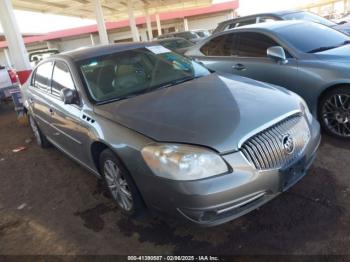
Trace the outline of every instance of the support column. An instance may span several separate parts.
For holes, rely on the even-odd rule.
[[[109,43],[108,36],[105,24],[101,2],[100,0],[94,0],[94,4],[96,19],[99,35],[100,40],[100,44],[107,44]]]
[[[19,78],[21,84],[23,84],[28,78],[32,70],[29,60],[28,54],[25,47],[23,39],[20,33],[18,25],[14,14],[12,5],[11,0],[0,0],[0,22],[3,28],[11,56],[13,62]]]
[[[184,27],[184,31],[189,31],[188,20],[189,19],[185,18],[183,19]]]
[[[153,33],[152,29],[151,18],[149,14],[148,9],[146,9],[145,12],[145,16],[147,28],[148,35],[148,39],[150,42],[153,38]]]
[[[348,0],[344,0],[344,13],[346,13],[350,11],[350,1]]]
[[[132,33],[133,41],[136,42],[140,42],[140,37],[136,23],[133,10],[133,2],[132,0],[128,0],[127,4],[128,9],[129,25]]]
[[[158,34],[158,36],[162,35],[161,25],[160,21],[160,17],[158,13],[155,15],[156,19]]]
[[[93,46],[97,45],[95,43],[95,40],[93,34],[90,34],[91,45]]]

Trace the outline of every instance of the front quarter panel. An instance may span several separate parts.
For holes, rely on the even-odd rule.
[[[337,63],[332,62],[328,62],[316,60],[300,60],[298,67],[298,76],[300,84],[297,86],[295,86],[295,90],[291,90],[302,96],[308,104],[310,109],[315,116],[317,112],[318,101],[323,92],[334,86],[339,85],[346,84],[350,84],[350,71],[348,66]]]

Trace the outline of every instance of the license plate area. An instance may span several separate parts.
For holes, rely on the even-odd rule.
[[[282,176],[282,183],[281,187],[283,192],[287,190],[291,187],[297,182],[305,175],[306,169],[306,161],[305,157],[286,168],[281,170]]]

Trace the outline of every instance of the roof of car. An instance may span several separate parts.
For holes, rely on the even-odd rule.
[[[222,24],[230,22],[237,21],[243,19],[247,19],[260,16],[266,16],[270,15],[281,16],[288,14],[300,12],[302,11],[294,10],[280,10],[282,11],[269,12],[253,14],[251,15],[239,17],[232,19],[221,22],[220,24]]]
[[[147,43],[143,42],[137,43],[127,42],[125,43],[118,43],[114,44],[102,45],[91,47],[87,47],[81,48],[71,51],[63,52],[59,54],[51,56],[52,57],[68,57],[75,61],[80,60],[87,59],[93,57],[105,55],[112,53],[141,48],[147,46],[153,45],[155,44],[151,42]]]
[[[153,42],[155,43],[160,42],[158,43],[162,42],[176,40],[182,40],[189,41],[181,37],[170,37],[172,38],[167,38],[157,39],[154,41]]]
[[[309,22],[301,20],[284,20],[282,21],[277,21],[260,23],[243,26],[225,31],[226,32],[234,30],[234,31],[238,30],[253,29],[260,29],[272,31],[275,31],[279,29],[295,25],[304,24],[309,24],[313,22]]]

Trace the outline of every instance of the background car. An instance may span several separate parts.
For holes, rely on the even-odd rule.
[[[0,102],[1,104],[1,100],[8,98],[12,95],[10,95],[10,90],[15,89],[13,88],[18,88],[18,80],[15,71],[10,68],[6,66],[1,66],[0,64]]]
[[[188,51],[186,55],[191,56],[205,64],[210,69],[251,78],[285,87],[301,95],[307,102],[311,110],[318,118],[324,130],[328,133],[340,138],[350,138],[350,40],[349,36],[321,24],[299,21],[284,21],[280,22],[263,23],[247,26],[231,30],[215,35]]]
[[[156,41],[152,41],[156,44],[157,43],[169,49],[178,53],[183,54],[191,47],[195,44],[183,38],[177,37],[173,37],[175,38],[169,38],[161,39]]]
[[[205,38],[210,36],[211,34],[209,30],[201,29],[197,29],[195,30],[191,30],[194,32],[200,37]]]
[[[137,43],[102,46],[84,49],[53,56],[39,64],[22,90],[32,129],[39,145],[46,147],[50,142],[96,175],[103,178],[114,200],[123,213],[136,216],[146,208],[169,213],[197,224],[211,226],[227,222],[260,206],[291,187],[303,177],[314,160],[320,141],[320,127],[301,98],[288,90],[236,76],[213,73],[198,63],[153,43]]]
[[[44,50],[39,50],[30,52],[29,55],[29,60],[31,64],[32,67],[34,67],[41,61],[46,58],[50,57],[52,55],[60,53],[58,49],[42,49]]]
[[[193,43],[197,43],[201,41],[207,37],[202,37],[197,34],[196,32],[192,31],[184,31],[182,32],[176,32],[164,34],[156,38],[157,40],[169,38],[178,37],[185,39]]]
[[[350,23],[342,23],[338,24],[332,21],[317,15],[310,12],[302,11],[282,11],[278,12],[264,13],[252,15],[229,20],[220,23],[213,33],[217,33],[234,28],[252,24],[267,22],[275,21],[292,20],[302,20],[312,22],[314,22],[325,25],[344,32],[350,35]]]

